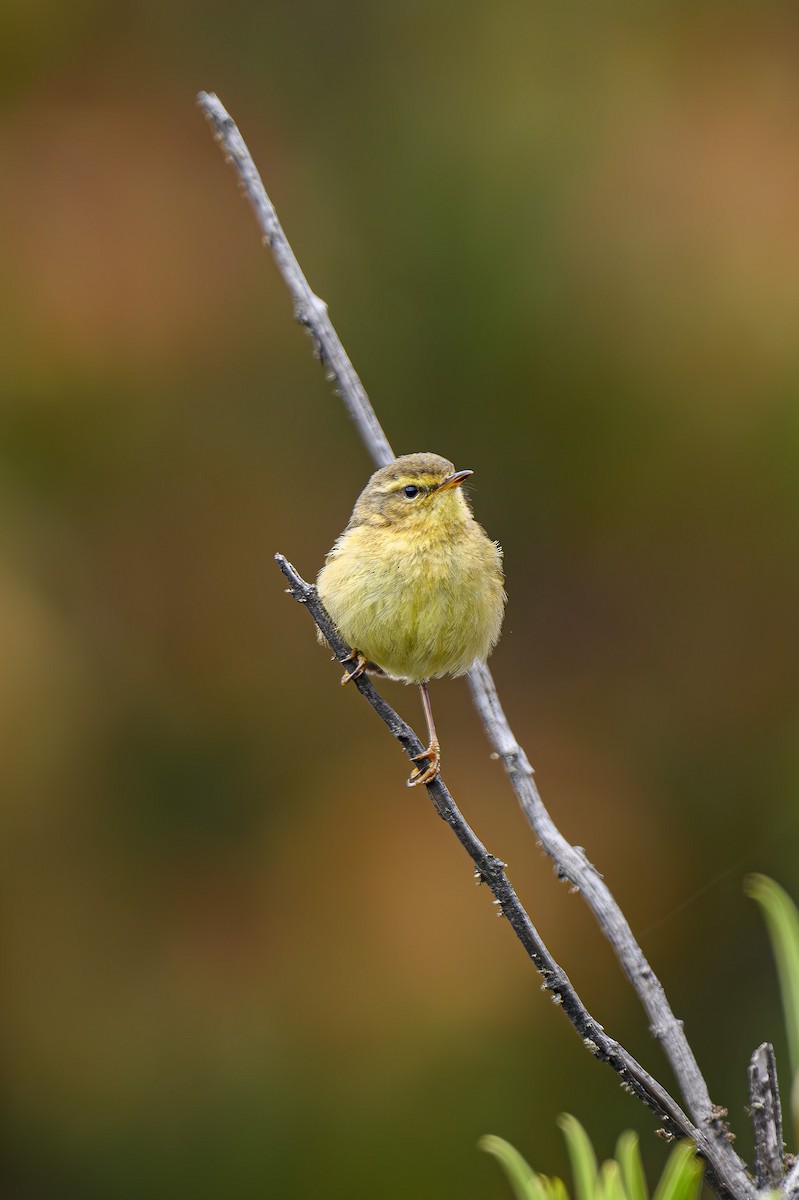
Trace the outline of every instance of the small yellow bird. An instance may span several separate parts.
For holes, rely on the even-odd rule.
[[[402,456],[375,472],[358,498],[349,523],[329,553],[317,581],[318,594],[340,632],[353,651],[354,668],[342,678],[342,685],[366,671],[420,686],[430,744],[414,761],[419,763],[408,780],[408,787],[430,782],[440,773],[440,753],[427,686],[429,679],[466,673],[476,658],[484,663],[499,638],[506,600],[500,546],[491,540],[474,518],[460,485],[474,472],[467,470],[455,471],[452,463],[434,453],[416,453]]]

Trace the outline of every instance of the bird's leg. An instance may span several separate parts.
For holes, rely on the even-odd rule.
[[[358,650],[353,649],[349,657],[343,661],[346,663],[355,662],[354,668],[343,675],[340,682],[342,686],[363,675],[369,665],[367,658]]]
[[[407,786],[412,787],[432,782],[440,773],[440,746],[436,732],[428,690],[427,680],[419,684],[430,743],[427,749],[413,758],[414,762],[420,763],[428,761],[428,766],[422,769],[421,765],[413,770],[407,782]]]

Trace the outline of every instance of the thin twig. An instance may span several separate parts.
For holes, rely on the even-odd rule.
[[[508,921],[542,978],[544,988],[550,991],[592,1055],[606,1063],[619,1074],[624,1088],[638,1097],[663,1123],[668,1136],[691,1139],[712,1173],[711,1150],[707,1137],[697,1129],[669,1093],[617,1042],[606,1034],[603,1028],[588,1012],[566,974],[549,952],[518,897],[505,871],[506,864],[488,851],[465,820],[439,775],[427,785],[427,791],[438,814],[452,830],[473,861],[477,880],[489,887],[498,910]],[[288,582],[290,594],[303,605],[330,645],[338,661],[343,664],[351,663],[352,651],[342,639],[313,586],[305,581],[282,554],[276,554],[275,560]],[[358,689],[402,746],[411,761],[423,750],[421,740],[380,694],[365,674],[353,680]],[[720,1194],[731,1195],[718,1179],[713,1181]]]
[[[489,741],[499,755],[530,825],[561,876],[570,880],[588,903],[647,1013],[653,1035],[661,1042],[695,1125],[707,1135],[708,1159],[721,1186],[732,1195],[749,1200],[755,1192],[744,1163],[732,1148],[730,1135],[723,1121],[726,1112],[712,1104],[707,1086],[679,1021],[673,1014],[661,985],[639,947],[622,912],[599,875],[579,848],[571,846],[556,828],[538,795],[529,761],[513,735],[500,704],[491,674],[485,665],[475,664],[469,676],[474,703],[485,727]],[[312,334],[322,361],[332,372],[337,388],[375,463],[381,467],[394,456],[365,392],[328,317],[326,306],[311,290],[290,247],[246,145],[232,119],[216,96],[202,91],[197,100],[211,124],[227,158],[236,167],[263,234],[294,301],[296,317]]]
[[[781,1106],[778,1087],[774,1049],[770,1043],[763,1043],[755,1051],[750,1062],[749,1072],[750,1110],[755,1136],[755,1184],[760,1189],[775,1190],[780,1188],[784,1175],[783,1157],[784,1153]]]
[[[313,292],[288,241],[250,153],[236,125],[215,95],[201,92],[197,101],[213,125],[215,138],[221,145],[227,161],[235,166],[262,233],[264,244],[268,246],[293,300],[295,318],[312,336],[315,354],[328,374],[361,436],[379,467],[392,461],[395,455],[376,417],[364,388],[329,318],[326,303]]]
[[[468,676],[475,706],[482,720],[490,742],[501,759],[525,815],[545,851],[555,864],[558,874],[578,889],[614,950],[621,967],[637,993],[649,1019],[651,1032],[662,1044],[693,1119],[715,1133],[723,1155],[743,1179],[747,1178],[743,1162],[732,1150],[723,1118],[726,1113],[712,1104],[706,1084],[684,1032],[682,1023],[674,1016],[661,983],[650,966],[617,902],[597,870],[580,847],[572,846],[556,827],[538,792],[532,768],[522,747],[516,742],[501,706],[491,673],[484,664],[476,663]]]

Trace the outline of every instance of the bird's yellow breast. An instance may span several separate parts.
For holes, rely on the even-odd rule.
[[[473,517],[458,491],[437,498],[435,521],[424,510],[399,524],[361,524],[349,527],[330,552],[318,580],[319,595],[345,640],[390,677],[414,683],[446,674],[459,675],[467,671],[476,657],[484,662],[499,637],[505,602],[500,546],[491,541]]]

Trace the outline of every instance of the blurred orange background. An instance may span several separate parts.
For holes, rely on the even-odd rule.
[[[2,1025],[5,1196],[102,1198],[509,1197],[508,1185],[474,1143],[486,1131],[509,1137],[541,1171],[566,1171],[555,1116],[566,1108],[582,1120],[605,1156],[623,1127],[639,1128],[653,1173],[665,1158],[652,1121],[582,1049],[424,796],[405,791],[405,760],[356,693],[343,692],[305,614],[286,597],[271,555],[279,549],[312,579],[372,467],[291,316],[284,289],[193,99],[200,88],[216,90],[242,128],[313,288],[324,298],[397,452],[432,449],[473,470],[476,515],[505,548],[510,606],[491,669],[556,821],[600,868],[629,916],[747,1153],[746,1062],[760,1040],[774,1039],[788,1083],[784,1037],[766,935],[741,886],[747,871],[765,871],[798,894],[799,690],[799,141],[799,13],[782,3],[609,5],[293,3],[210,5],[9,0],[2,13],[0,384],[0,798],[4,944]],[[598,1019],[671,1087],[657,1045],[580,902],[553,879],[485,742],[462,680],[433,690],[448,784],[482,839],[503,858],[540,931]],[[417,692],[387,683],[386,693],[419,728]]]

